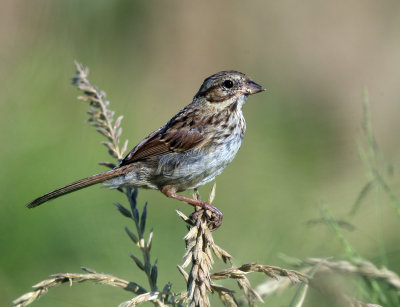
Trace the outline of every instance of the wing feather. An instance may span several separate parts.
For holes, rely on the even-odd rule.
[[[164,126],[150,134],[135,147],[132,150],[121,162],[119,166],[126,165],[135,162],[161,156],[175,152],[183,152],[195,148],[205,139],[203,131],[200,126],[193,124],[197,122],[193,119],[180,113]]]

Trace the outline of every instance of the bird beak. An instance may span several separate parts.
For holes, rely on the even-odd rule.
[[[265,88],[251,80],[249,80],[246,84],[244,88],[242,89],[242,93],[246,95],[252,95],[266,90]]]

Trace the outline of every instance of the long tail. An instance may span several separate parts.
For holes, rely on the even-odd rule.
[[[50,200],[61,196],[84,188],[119,176],[129,172],[130,164],[122,167],[101,173],[82,179],[60,188],[52,191],[34,200],[27,204],[27,208],[33,208],[38,206],[45,202]]]

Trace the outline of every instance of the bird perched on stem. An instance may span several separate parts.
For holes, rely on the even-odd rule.
[[[266,90],[253,81],[245,74],[233,70],[220,72],[206,78],[190,104],[177,113],[167,124],[153,132],[132,149],[130,153],[113,169],[80,180],[50,192],[30,202],[27,207],[32,208],[57,197],[98,183],[103,183],[110,188],[133,187],[155,189],[159,190],[168,197],[176,199],[212,212],[211,226],[215,229],[221,225],[223,215],[216,207],[208,203],[177,194],[179,192],[199,187],[211,181],[222,172],[227,165],[234,159],[241,145],[246,126],[242,111],[242,107],[249,96]]]

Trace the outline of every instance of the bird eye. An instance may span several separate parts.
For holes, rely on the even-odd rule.
[[[223,83],[223,86],[228,89],[232,88],[234,84],[233,81],[229,80],[225,80]]]

